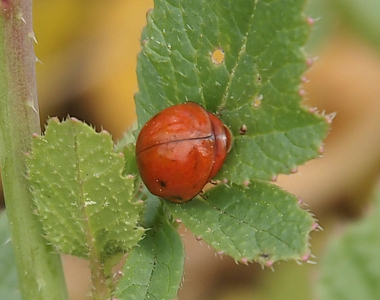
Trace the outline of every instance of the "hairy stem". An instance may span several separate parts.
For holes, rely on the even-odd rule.
[[[28,181],[26,177],[26,159],[25,154],[31,151],[31,141],[33,133],[40,133],[39,119],[35,75],[34,35],[32,28],[32,0],[0,0],[0,140],[0,156],[2,179],[8,217],[10,224],[18,271],[20,288],[23,299],[66,300],[68,296],[59,255],[54,253],[52,247],[48,245],[42,235],[41,226],[34,212],[34,207]]]

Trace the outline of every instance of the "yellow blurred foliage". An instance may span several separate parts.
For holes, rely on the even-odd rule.
[[[113,134],[116,140],[136,118],[133,97],[137,91],[136,66],[137,54],[140,48],[140,39],[141,31],[146,23],[145,14],[148,9],[153,7],[153,0],[125,1],[82,1],[66,0],[44,1],[34,1],[34,28],[38,43],[35,48],[36,54],[42,64],[37,64],[37,80],[42,123],[47,116],[61,115],[65,113],[76,114],[75,108],[80,110],[79,116],[96,125],[102,126]]]

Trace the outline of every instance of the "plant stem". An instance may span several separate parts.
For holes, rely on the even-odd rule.
[[[24,300],[54,300],[68,300],[68,294],[64,279],[61,261],[59,255],[54,253],[53,248],[47,244],[43,237],[40,223],[33,211],[34,206],[27,177],[26,160],[25,154],[31,151],[32,133],[40,133],[39,118],[35,74],[34,37],[32,27],[32,0],[0,0],[0,140],[0,157],[3,186],[17,264],[20,288]]]
[[[92,295],[94,300],[105,300],[110,298],[111,292],[109,288],[107,279],[106,279],[104,271],[104,267],[97,257],[94,257],[93,253],[91,253],[90,262],[91,277],[92,289]]]

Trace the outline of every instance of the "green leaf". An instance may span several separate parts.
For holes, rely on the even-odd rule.
[[[157,197],[153,195],[147,190],[145,186],[143,186],[142,193],[144,195],[146,195],[145,199],[145,210],[143,216],[142,214],[141,223],[144,228],[151,228],[155,226],[155,224],[156,224],[160,223],[162,211],[163,204],[161,200]]]
[[[59,252],[70,254],[85,258],[94,257],[102,262],[116,254],[127,250],[135,246],[142,237],[144,230],[137,225],[143,205],[133,198],[134,184],[133,176],[122,176],[124,164],[123,156],[114,152],[111,136],[105,131],[97,133],[89,126],[73,118],[60,123],[56,118],[49,120],[44,137],[36,136],[33,141],[33,153],[29,161],[29,175],[35,201],[46,235],[47,240],[54,245]]]
[[[123,268],[123,276],[118,283],[115,297],[120,300],[167,299],[175,299],[181,282],[183,274],[184,260],[184,251],[182,242],[179,235],[173,227],[169,224],[163,224],[160,228],[148,231],[146,236],[140,243],[138,247],[133,248],[129,255],[126,263]]]
[[[139,172],[137,166],[136,158],[135,153],[135,138],[134,134],[137,129],[137,122],[135,122],[124,134],[121,140],[117,142],[114,152],[120,152],[124,154],[124,159],[125,163],[123,172],[122,174],[126,176],[129,175],[134,177],[134,185],[135,189],[133,195],[135,195],[135,198],[142,194],[140,193],[141,183],[141,179],[139,175],[138,177]]]
[[[309,252],[308,245],[308,236],[315,222],[309,213],[300,208],[296,197],[287,193],[277,186],[264,182],[256,181],[247,187],[219,185],[205,194],[206,200],[198,197],[184,204],[177,204],[165,202],[173,216],[180,219],[197,237],[201,238],[211,245],[219,252],[227,254],[236,260],[244,262],[254,261],[270,265],[276,261],[293,259],[298,260],[307,260]]]
[[[241,184],[247,180],[259,179],[268,180],[280,173],[289,173],[299,165],[317,156],[319,147],[329,127],[324,118],[308,111],[300,105],[301,99],[299,92],[301,77],[307,67],[306,59],[302,47],[308,38],[310,27],[302,13],[306,0],[265,0],[261,1],[231,0],[196,0],[192,1],[176,0],[155,0],[155,8],[148,16],[147,25],[142,36],[142,49],[139,55],[137,71],[139,84],[139,92],[136,96],[137,113],[140,127],[153,115],[167,106],[188,101],[197,102],[218,115],[231,130],[235,139],[232,150],[217,177]],[[223,50],[224,59],[220,64],[213,59],[214,50]],[[243,125],[248,129],[243,136],[238,132]]]
[[[136,176],[139,174],[137,166],[136,158],[135,153],[135,145],[133,144],[128,144],[122,149],[122,153],[124,154],[125,165],[124,166],[123,175],[129,175]],[[140,182],[139,178],[136,182],[136,186],[138,187],[138,182]]]
[[[380,197],[378,197],[375,210],[371,215],[362,220],[350,225],[342,236],[333,240],[330,245],[325,256],[321,262],[321,275],[317,286],[320,298],[324,300],[335,299],[347,300],[352,299],[380,299],[380,233]]]
[[[135,138],[134,134],[137,129],[137,122],[134,122],[131,127],[126,131],[122,137],[117,143],[115,147],[115,152],[122,152],[125,147],[129,145],[134,144],[136,139]]]
[[[13,300],[21,300],[21,296],[19,292],[17,269],[16,268],[16,262],[14,257],[13,248],[11,240],[10,230],[8,224],[8,220],[5,211],[0,211],[0,294],[2,299]]]

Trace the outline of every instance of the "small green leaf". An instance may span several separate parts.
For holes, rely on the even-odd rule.
[[[140,243],[138,247],[133,248],[129,255],[126,263],[123,268],[124,275],[119,281],[115,296],[118,300],[171,299],[176,298],[177,292],[181,282],[183,274],[184,260],[184,251],[182,242],[180,236],[170,224],[164,224],[158,229],[153,229],[147,232],[146,236]]]
[[[227,179],[238,184],[254,179],[269,180],[279,173],[288,174],[298,166],[315,157],[328,129],[328,125],[323,117],[311,113],[301,106],[301,97],[299,93],[301,77],[307,68],[306,58],[302,49],[308,37],[310,28],[303,13],[306,0],[267,0],[259,1],[233,0],[196,0],[192,1],[176,0],[155,0],[155,8],[148,14],[147,25],[142,35],[142,49],[139,55],[137,70],[139,85],[139,91],[136,95],[137,114],[140,128],[152,116],[167,106],[188,101],[193,101],[201,104],[208,110],[218,114],[222,120],[231,130],[235,139],[232,149],[216,179]],[[218,62],[212,58],[214,50],[223,51],[225,60]],[[242,136],[239,131],[244,125],[247,132]]]
[[[135,145],[133,144],[128,144],[122,149],[122,153],[124,154],[125,163],[124,168],[123,175],[130,175],[135,176],[139,174],[136,161],[135,150]],[[137,186],[139,185],[137,184],[136,184]]]
[[[19,292],[18,282],[18,278],[16,266],[16,262],[14,257],[13,248],[11,240],[10,230],[8,224],[8,220],[5,211],[0,211],[0,293],[1,299],[12,300],[21,300],[21,296]]]
[[[371,299],[380,299],[380,230],[380,197],[378,197],[375,210],[370,216],[360,221],[350,225],[342,236],[333,240],[329,247],[325,256],[321,261],[321,276],[317,286],[320,298],[324,300],[333,300],[338,299],[342,300]]]
[[[102,262],[117,253],[124,252],[137,244],[145,231],[137,226],[143,205],[133,198],[134,180],[132,176],[122,177],[124,163],[123,157],[113,151],[113,145],[111,137],[107,132],[96,133],[91,127],[74,119],[69,119],[61,123],[56,119],[51,119],[46,129],[45,136],[33,138],[33,153],[29,162],[29,175],[35,201],[46,235],[47,240],[53,244],[59,252],[87,258],[94,255]]]
[[[255,261],[265,264],[270,264],[276,261],[293,259],[300,260],[307,258],[309,253],[308,240],[314,221],[310,214],[300,208],[296,197],[271,184],[258,181],[254,181],[249,187],[219,185],[205,194],[206,200],[198,197],[184,204],[165,203],[175,218],[179,218],[196,236],[204,240],[218,251],[229,255],[239,262]]]
[[[122,138],[117,142],[115,148],[115,152],[122,152],[124,148],[125,147],[131,144],[134,144],[136,139],[135,138],[134,134],[137,129],[137,122],[136,122],[132,124],[132,125],[124,134]]]
[[[135,189],[134,193],[135,196],[139,194],[139,190],[141,186],[141,179],[139,175],[138,177],[139,172],[137,166],[136,158],[135,153],[135,138],[134,134],[137,129],[137,123],[134,123],[125,133],[120,141],[119,140],[115,147],[115,152],[120,152],[124,154],[124,159],[125,163],[123,173],[126,177],[127,175],[134,176],[135,180],[134,183]]]

